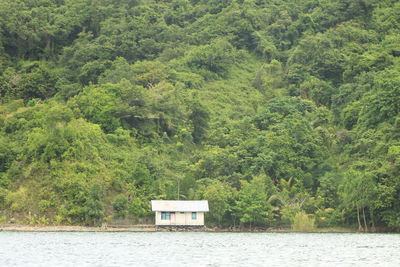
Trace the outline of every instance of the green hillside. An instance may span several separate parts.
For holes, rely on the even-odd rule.
[[[368,231],[376,229],[400,230],[400,2],[393,0],[118,0],[0,0],[0,223],[98,225],[120,219],[141,223],[152,220],[150,199],[208,199],[211,209],[206,218],[208,226],[279,227],[331,227],[348,226]]]

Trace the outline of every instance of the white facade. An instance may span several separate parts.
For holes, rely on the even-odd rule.
[[[204,200],[198,201],[185,201],[163,200],[152,200],[152,209],[155,213],[155,224],[161,226],[204,226],[204,212],[208,212],[208,201]]]
[[[156,225],[169,225],[173,226],[174,225],[181,226],[186,225],[191,226],[189,225],[196,226],[203,226],[204,224],[204,212],[193,212],[197,215],[195,216],[194,217],[192,212],[164,212],[156,211],[156,215],[155,222]],[[165,214],[163,217],[162,213],[169,213],[168,214],[170,216],[166,216],[167,214]]]

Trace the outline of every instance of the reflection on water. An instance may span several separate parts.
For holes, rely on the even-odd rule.
[[[400,266],[400,235],[396,234],[315,234],[273,233],[232,233],[170,232],[139,233],[81,232],[48,232],[44,233],[24,232],[0,232],[0,266],[350,266],[354,265],[363,266]]]

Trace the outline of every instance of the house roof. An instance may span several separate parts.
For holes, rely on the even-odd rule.
[[[184,201],[170,200],[153,200],[151,201],[152,205],[152,211],[160,211],[175,212],[173,211],[180,212],[209,212],[208,201],[206,200]]]

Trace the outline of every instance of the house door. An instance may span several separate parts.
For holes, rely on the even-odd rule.
[[[171,225],[176,225],[176,219],[175,212],[171,212],[170,214],[171,220]]]

